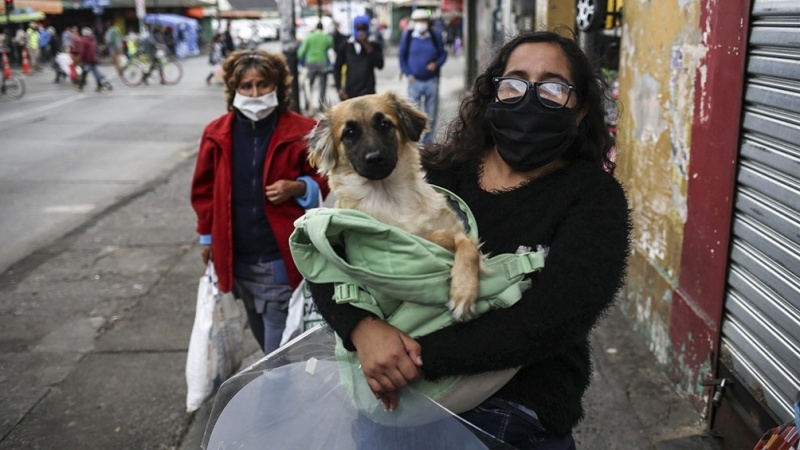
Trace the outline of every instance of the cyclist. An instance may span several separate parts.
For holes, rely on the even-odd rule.
[[[148,67],[144,74],[143,82],[147,85],[147,78],[152,74],[155,69],[158,69],[161,80],[161,84],[165,84],[163,77],[163,66],[159,58],[158,52],[158,48],[160,44],[155,36],[150,34],[140,39],[140,50],[146,58],[148,62]]]

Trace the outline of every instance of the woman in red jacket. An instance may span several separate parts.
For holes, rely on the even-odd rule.
[[[305,137],[315,125],[315,121],[288,110],[291,77],[284,56],[257,50],[234,52],[224,63],[225,80],[228,113],[208,124],[203,133],[192,185],[191,200],[198,219],[197,231],[200,235],[202,263],[213,260],[222,292],[232,291],[245,305],[251,330],[266,355],[279,346],[287,314],[288,300],[301,279],[289,252],[288,239],[294,228],[293,223],[306,209],[318,206],[320,195],[326,196],[329,190],[325,179],[308,163]]]

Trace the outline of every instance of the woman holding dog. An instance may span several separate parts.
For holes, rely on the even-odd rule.
[[[198,219],[196,231],[200,234],[201,254],[204,265],[213,260],[222,292],[233,292],[245,305],[251,330],[265,354],[278,348],[285,324],[289,297],[302,278],[293,262],[287,243],[295,220],[305,213],[304,209],[318,206],[320,196],[328,193],[327,182],[308,163],[305,136],[314,128],[314,121],[289,110],[290,72],[283,56],[258,50],[234,52],[224,63],[224,79],[228,112],[206,126],[202,137],[192,185],[191,200]]]
[[[444,143],[427,148],[423,155],[429,181],[458,194],[470,207],[477,221],[483,253],[495,255],[545,247],[549,252],[543,269],[531,278],[532,286],[514,306],[489,312],[470,321],[446,327],[416,340],[360,309],[331,302],[332,286],[315,284],[311,289],[321,312],[350,350],[357,351],[362,369],[373,391],[389,410],[397,406],[397,391],[419,376],[432,381],[445,376],[471,374],[520,367],[519,372],[493,396],[474,409],[460,415],[469,422],[517,448],[546,449],[575,449],[571,430],[583,417],[582,397],[589,384],[591,371],[589,335],[612,302],[623,281],[631,227],[626,195],[613,175],[614,164],[609,156],[614,144],[605,128],[602,83],[575,41],[552,32],[530,32],[511,38],[477,80],[461,105],[458,118],[450,125]]]

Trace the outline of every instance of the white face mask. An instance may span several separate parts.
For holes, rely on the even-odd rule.
[[[415,22],[414,25],[414,31],[419,34],[424,34],[428,29],[428,24],[425,22]]]
[[[244,116],[253,121],[258,121],[263,119],[270,115],[275,110],[278,105],[276,90],[270,93],[259,97],[248,97],[236,91],[233,103],[233,107],[240,111]]]

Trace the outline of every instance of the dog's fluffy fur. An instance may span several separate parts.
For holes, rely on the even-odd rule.
[[[451,275],[450,298],[448,305],[455,319],[461,321],[468,320],[474,312],[474,305],[477,295],[481,257],[477,242],[468,237],[460,220],[448,206],[446,198],[434,190],[424,179],[417,142],[426,128],[427,116],[406,99],[390,92],[355,98],[338,104],[324,112],[318,124],[309,135],[309,161],[322,173],[328,176],[330,187],[336,198],[335,207],[359,210],[379,220],[399,227],[411,233],[429,240],[456,253]]]

